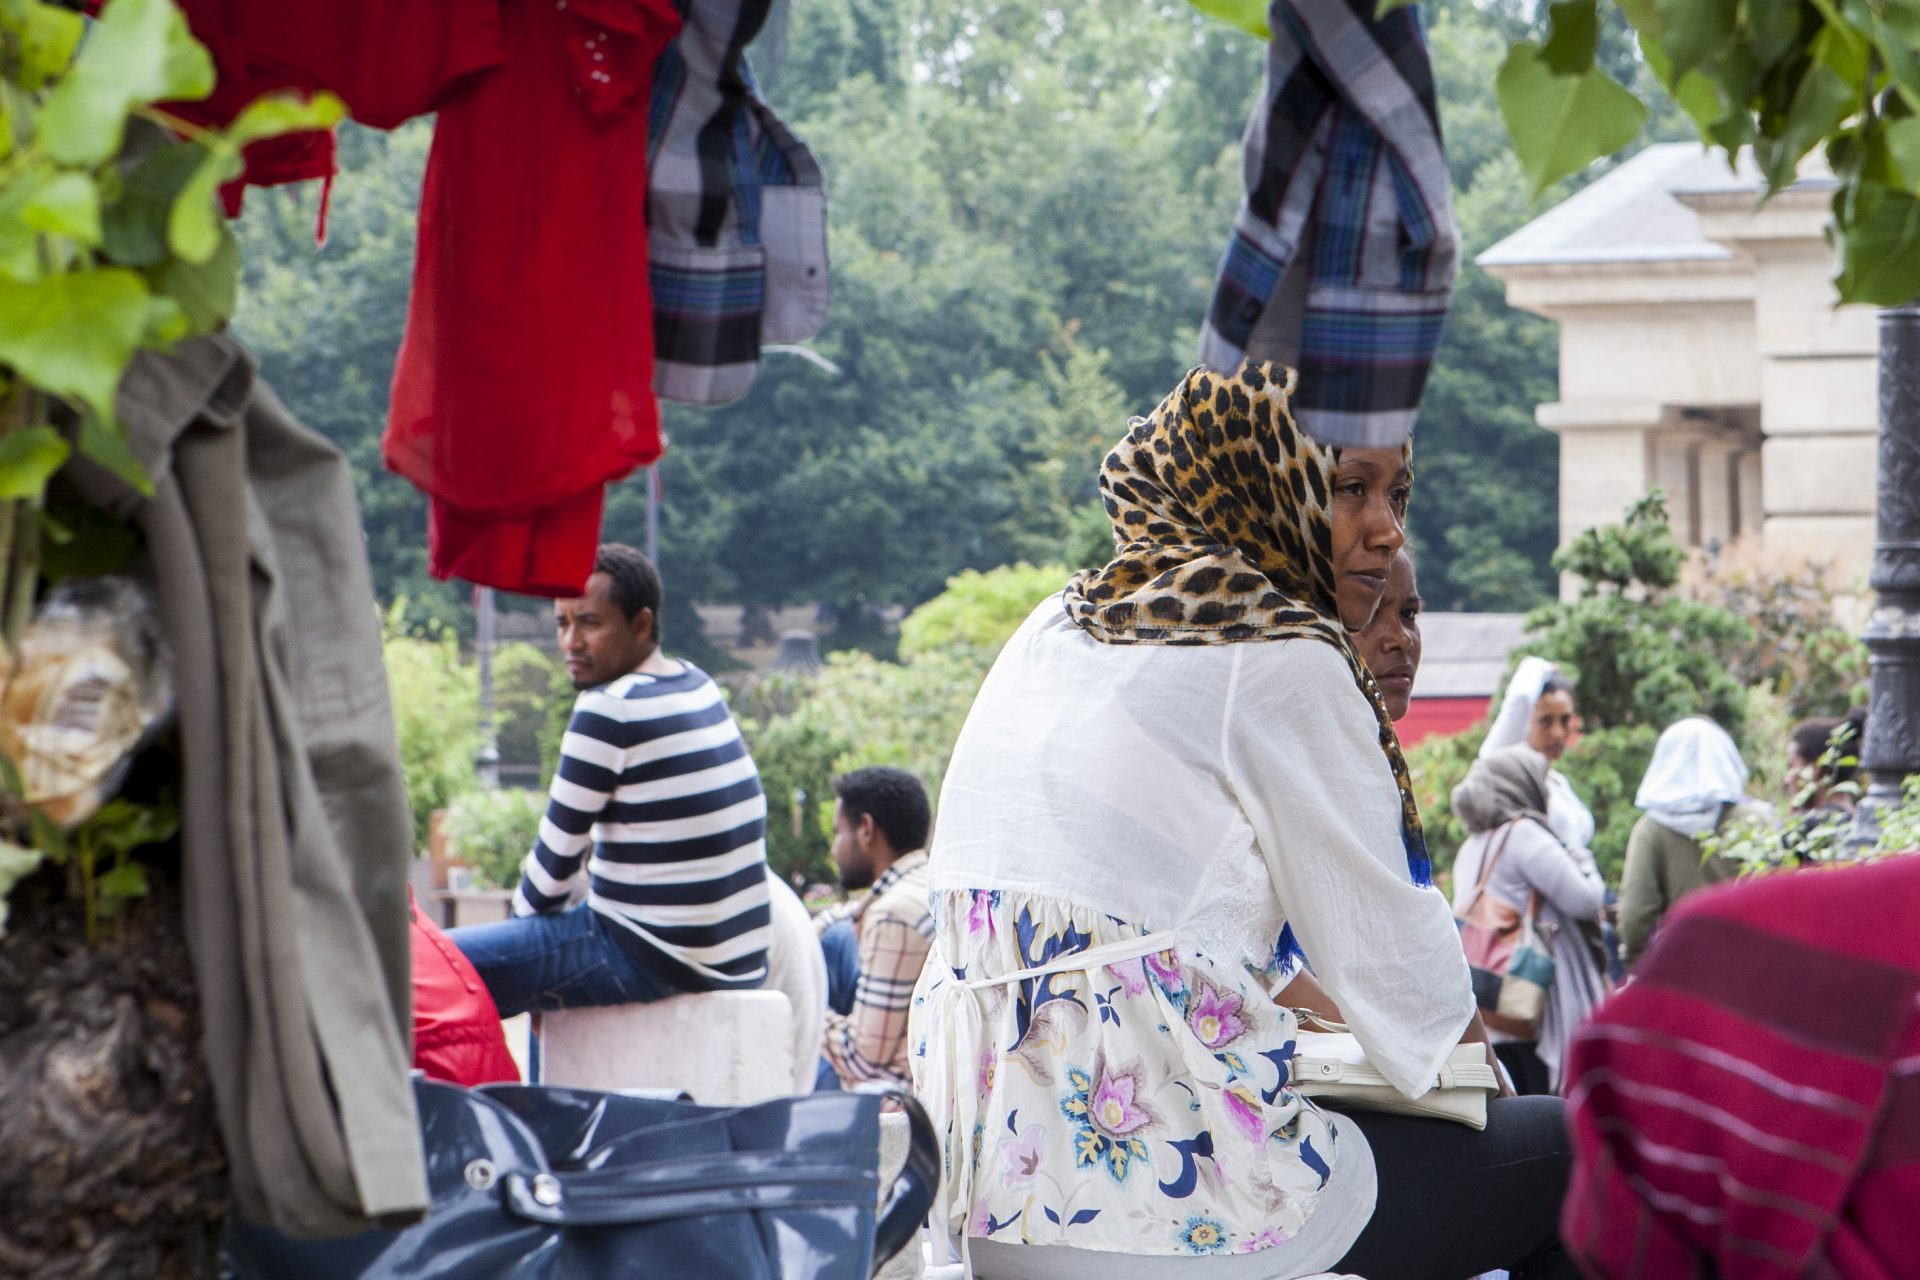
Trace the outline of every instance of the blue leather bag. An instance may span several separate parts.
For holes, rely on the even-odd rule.
[[[487,1086],[473,1090],[417,1079],[415,1084],[433,1199],[428,1216],[412,1226],[329,1241],[301,1241],[239,1221],[228,1231],[227,1262],[232,1280],[810,1280],[867,1280],[880,1264],[910,1242],[931,1204],[939,1169],[938,1141],[924,1112],[902,1089],[817,1094],[730,1108],[550,1086]],[[880,1111],[888,1098],[898,1100],[909,1119],[911,1142],[906,1164],[880,1208],[877,1167]]]

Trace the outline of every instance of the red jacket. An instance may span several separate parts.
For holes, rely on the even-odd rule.
[[[433,1079],[469,1087],[485,1083],[520,1081],[519,1069],[508,1049],[497,1008],[475,969],[444,932],[422,917],[415,904],[410,903],[414,1048],[413,1065]]]

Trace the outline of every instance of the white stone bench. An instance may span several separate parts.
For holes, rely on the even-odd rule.
[[[647,1004],[564,1010],[539,1016],[542,1083],[607,1090],[644,1088],[685,1090],[699,1103],[730,1106],[812,1091],[826,1011],[826,967],[806,909],[792,888],[770,874],[771,915],[767,986],[762,990],[692,994]]]
[[[605,1090],[632,1089],[682,1089],[701,1104],[732,1105],[788,1096],[793,1092],[792,1009],[787,997],[777,990],[690,994],[648,1004],[562,1010],[539,1015],[541,1083]]]

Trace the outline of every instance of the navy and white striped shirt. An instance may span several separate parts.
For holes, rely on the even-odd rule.
[[[764,843],[766,804],[756,767],[715,682],[685,662],[683,674],[668,676],[633,673],[578,695],[538,838],[525,863],[514,906],[516,916],[559,910],[580,899],[584,872],[586,905],[617,925],[643,964],[661,953],[685,967],[688,982],[706,988],[759,987],[765,976],[771,916]]]

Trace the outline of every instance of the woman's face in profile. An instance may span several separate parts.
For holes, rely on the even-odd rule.
[[[1386,593],[1392,561],[1405,542],[1403,522],[1411,489],[1411,475],[1400,449],[1342,450],[1335,468],[1329,512],[1336,599],[1341,622],[1350,631],[1363,631],[1374,617]]]
[[[1355,648],[1379,685],[1391,720],[1403,720],[1409,708],[1411,693],[1420,661],[1422,644],[1419,621],[1422,604],[1418,594],[1411,558],[1402,552],[1393,559],[1386,591],[1370,626],[1352,636]]]
[[[1570,692],[1556,690],[1543,693],[1536,702],[1529,725],[1527,743],[1551,762],[1558,762],[1574,739],[1577,727],[1574,699]]]

